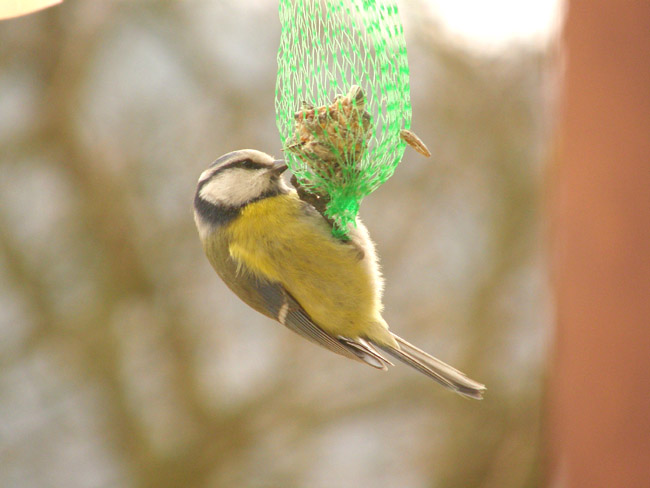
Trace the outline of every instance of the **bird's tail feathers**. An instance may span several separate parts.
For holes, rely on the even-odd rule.
[[[373,342],[374,345],[393,357],[430,377],[444,386],[466,397],[477,399],[482,399],[483,393],[486,389],[484,385],[469,378],[464,374],[447,364],[441,361],[396,335],[392,334],[399,347],[398,348]]]

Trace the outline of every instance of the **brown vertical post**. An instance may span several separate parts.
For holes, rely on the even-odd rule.
[[[557,310],[556,344],[550,389],[550,461],[549,486],[556,488],[621,488],[650,487],[650,1],[570,0],[565,35],[567,69],[560,132],[560,162],[554,174],[551,205],[553,279]]]

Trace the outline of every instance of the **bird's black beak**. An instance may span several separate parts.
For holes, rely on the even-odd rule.
[[[273,165],[270,170],[273,174],[278,175],[282,174],[282,173],[288,169],[288,167],[285,161],[283,160],[274,160]]]

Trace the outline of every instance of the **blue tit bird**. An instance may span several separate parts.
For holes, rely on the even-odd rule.
[[[383,283],[374,246],[364,225],[359,220],[349,230],[349,240],[341,240],[332,235],[330,225],[314,207],[299,198],[295,190],[287,185],[281,177],[288,165],[262,152],[254,150],[239,150],[222,156],[200,175],[194,199],[194,218],[206,256],[226,285],[249,306],[313,342],[343,356],[363,362],[377,369],[386,370],[391,363],[387,356],[401,361],[463,396],[481,400],[485,387],[391,332],[381,314]]]

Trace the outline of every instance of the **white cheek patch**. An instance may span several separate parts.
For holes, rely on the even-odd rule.
[[[238,168],[234,168],[225,171],[217,175],[211,180],[206,183],[200,190],[199,195],[202,199],[216,205],[239,206],[257,197],[267,189],[269,184],[269,180],[268,175],[261,171],[252,171]],[[206,172],[200,176],[203,178]]]

